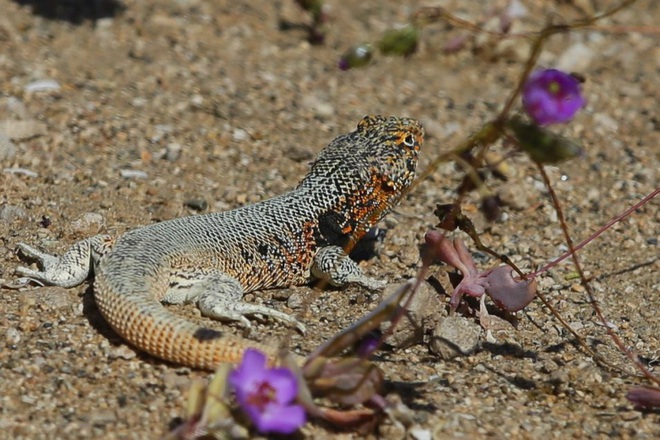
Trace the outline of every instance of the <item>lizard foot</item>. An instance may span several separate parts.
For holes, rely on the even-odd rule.
[[[169,289],[162,300],[167,303],[178,304],[189,302],[196,302],[198,308],[203,315],[212,319],[227,321],[235,321],[248,330],[252,327],[246,316],[265,316],[285,323],[294,326],[304,335],[306,330],[304,325],[292,316],[263,305],[243,302],[244,289],[237,279],[215,269],[196,269],[188,268],[182,273],[174,272],[171,276]]]
[[[325,281],[334,286],[343,286],[350,283],[356,283],[370,290],[378,290],[384,288],[387,282],[369,277],[365,275],[359,265],[348,256],[341,247],[335,246],[323,247],[316,255],[311,270],[313,276]]]
[[[266,306],[243,302],[242,300],[229,302],[222,300],[216,294],[210,293],[201,295],[197,303],[202,314],[213,319],[236,321],[249,330],[251,327],[251,323],[245,316],[266,316],[293,326],[303,335],[306,333],[306,327],[294,317]]]
[[[32,282],[43,285],[51,285],[69,288],[79,285],[85,281],[92,272],[94,266],[101,256],[108,252],[111,247],[112,239],[105,235],[99,235],[77,242],[60,257],[49,254],[23,243],[17,244],[17,250],[24,259],[35,260],[41,269],[37,270],[26,267],[20,266],[15,269],[15,273],[20,276],[25,277]]]

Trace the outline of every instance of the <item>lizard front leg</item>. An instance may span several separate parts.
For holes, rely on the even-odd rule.
[[[63,254],[59,257],[42,252],[24,243],[18,243],[17,248],[26,259],[35,259],[42,270],[35,270],[20,266],[15,269],[15,273],[21,276],[26,277],[28,281],[33,281],[44,284],[70,288],[81,284],[92,274],[100,259],[111,250],[114,240],[110,235],[97,235],[96,236],[77,242]]]
[[[334,286],[342,286],[349,283],[356,283],[371,290],[375,290],[383,288],[388,282],[380,280],[365,275],[359,265],[349,257],[341,247],[337,246],[328,246],[319,250],[315,256],[311,271],[312,276],[325,281]]]

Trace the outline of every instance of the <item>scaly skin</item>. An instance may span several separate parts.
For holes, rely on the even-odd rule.
[[[304,284],[315,278],[324,279],[335,286],[353,282],[371,289],[383,287],[384,283],[365,276],[345,252],[397,204],[414,177],[418,153],[423,141],[423,129],[417,121],[407,118],[368,116],[360,121],[355,131],[338,137],[322,150],[307,175],[294,190],[268,200],[226,212],[186,217],[138,228],[116,239],[101,235],[78,242],[61,257],[54,257],[23,244],[18,246],[24,255],[37,259],[43,267],[41,271],[18,267],[16,273],[46,284],[70,287],[80,284],[95,270],[96,274],[94,289],[95,299],[102,314],[115,331],[130,344],[159,358],[190,367],[213,370],[222,362],[238,362],[247,347],[259,348],[274,358],[276,348],[194,324],[168,311],[161,303],[196,302],[203,314],[216,319],[238,320],[248,328],[250,324],[244,315],[265,315],[304,328],[298,321],[282,312],[242,301],[243,294],[256,290]]]

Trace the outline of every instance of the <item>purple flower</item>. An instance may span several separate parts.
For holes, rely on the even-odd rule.
[[[294,432],[306,422],[306,415],[302,406],[292,403],[296,398],[298,390],[296,378],[292,372],[285,368],[266,368],[266,356],[258,350],[248,349],[244,354],[242,361],[229,375],[229,381],[235,392],[238,403],[255,425],[258,431],[262,433],[269,433],[290,434]]]
[[[523,88],[522,94],[523,106],[528,115],[539,125],[546,125],[567,122],[574,116],[577,111],[585,105],[585,101],[581,94],[579,81],[572,76],[555,69],[548,69],[535,72],[529,77]]]
[[[357,343],[356,352],[358,356],[365,359],[373,354],[376,350],[380,348],[382,336],[382,333],[379,331],[372,331],[366,335]]]

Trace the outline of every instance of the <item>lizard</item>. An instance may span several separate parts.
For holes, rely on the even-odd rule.
[[[272,358],[276,355],[276,347],[193,323],[167,309],[163,304],[195,303],[203,315],[212,319],[236,321],[249,328],[248,316],[261,315],[293,325],[304,333],[304,326],[290,315],[266,306],[242,301],[244,294],[260,290],[301,285],[317,279],[336,286],[354,283],[373,290],[384,287],[384,281],[367,276],[346,252],[397,204],[413,181],[424,136],[423,125],[411,118],[370,115],[361,119],[354,131],[337,137],[321,150],[307,174],[294,189],[281,195],[229,211],[187,216],[136,228],[117,237],[101,234],[74,243],[61,257],[54,256],[23,243],[16,245],[23,258],[37,261],[39,269],[18,266],[16,272],[24,283],[33,282],[70,288],[81,284],[93,275],[94,299],[102,316],[122,339],[139,350],[166,361],[198,369],[213,370],[221,363],[238,363],[247,347],[259,349]]]

